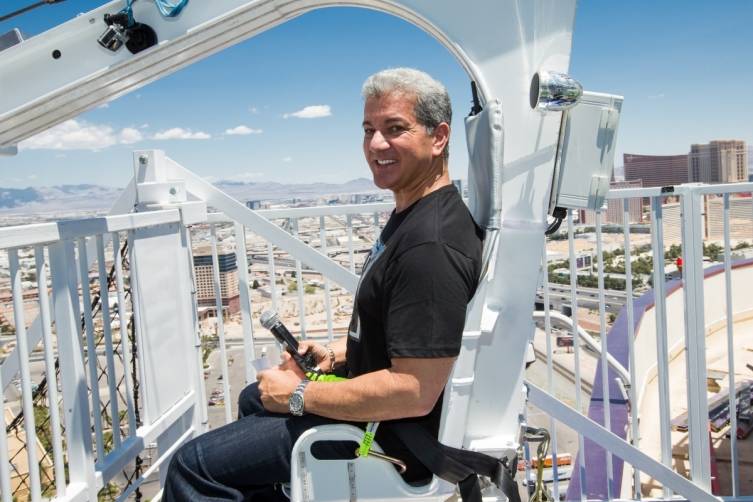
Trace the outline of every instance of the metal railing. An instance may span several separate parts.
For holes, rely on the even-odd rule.
[[[707,303],[704,296],[703,236],[710,214],[702,207],[722,206],[723,237],[718,249],[724,315],[712,320],[726,329],[727,388],[739,387],[734,356],[735,319],[745,313],[734,286],[745,264],[732,255],[742,251],[743,234],[731,237],[731,228],[745,228],[737,221],[730,225],[729,204],[753,189],[751,184],[679,187],[672,194],[658,189],[626,189],[609,192],[609,205],[616,205],[622,218],[616,227],[613,207],[576,223],[575,215],[569,214],[565,240],[547,242],[548,250],[559,249],[562,261],[543,259],[542,303],[543,343],[534,339],[540,361],[529,369],[529,422],[551,429],[552,464],[550,489],[556,499],[626,499],[684,497],[689,500],[709,500],[712,487],[706,382]],[[119,499],[126,498],[157,469],[180,443],[199,430],[188,429],[172,448],[164,451],[127,486],[120,472],[190,406],[205,407],[207,390],[188,395],[148,428],[137,424],[138,403],[134,403],[133,359],[127,336],[120,336],[120,329],[129,323],[126,295],[129,278],[118,249],[137,229],[181,220],[175,210],[0,230],[0,249],[7,253],[12,281],[13,313],[2,313],[13,320],[17,350],[3,362],[0,385],[7,387],[10,377],[20,373],[21,400],[5,403],[4,408],[22,412],[27,444],[35,444],[39,428],[34,422],[34,364],[44,366],[50,404],[61,399],[54,394],[61,385],[63,409],[50,405],[50,468],[33,455],[48,448],[28,448],[28,485],[32,501],[56,494],[59,500],[88,497],[112,481],[121,485]],[[208,297],[201,297],[202,278],[193,277],[201,313],[213,317],[219,351],[214,368],[222,377],[223,412],[217,412],[219,423],[232,421],[233,411],[231,362],[237,342],[242,348],[242,378],[245,384],[255,379],[251,362],[271,341],[254,321],[262,309],[272,307],[285,311],[287,324],[301,337],[332,337],[344,332],[337,316],[347,315],[361,259],[392,208],[391,203],[247,211],[222,193],[204,188],[209,204],[222,211],[186,230],[193,244],[208,243],[211,262]],[[687,357],[682,405],[687,411],[688,473],[676,471],[683,463],[671,425],[677,406],[670,398],[677,378],[669,362]],[[738,441],[734,433],[730,439],[730,485],[718,488],[735,499],[751,499],[743,485]],[[230,305],[220,259],[231,254],[237,266],[237,303]],[[0,435],[0,484],[13,486],[7,435]],[[647,449],[640,430],[649,425],[660,431],[659,455]],[[551,293],[553,279],[569,285],[569,299],[556,315],[557,301]],[[659,420],[641,413],[648,387],[656,390]],[[667,258],[679,252],[684,260],[682,278],[665,271]],[[738,400],[731,391],[728,400],[729,424],[722,427],[736,431]],[[100,310],[92,310],[93,296],[117,296],[117,310],[111,301],[103,301]],[[649,199],[640,215],[631,214],[630,199]],[[28,327],[29,303],[38,302],[39,318]],[[30,364],[29,355],[41,341],[44,359]],[[584,236],[596,259],[584,260]],[[53,307],[43,286],[52,277]],[[622,303],[609,293],[622,282]],[[39,292],[33,301],[23,298],[36,285]],[[96,278],[93,288],[81,287],[87,277]],[[60,383],[54,370],[56,355],[60,362]],[[107,285],[108,265],[115,284]],[[32,270],[37,278],[23,282]],[[54,482],[44,481],[46,468]],[[559,462],[570,454],[571,465]],[[719,196],[723,204],[707,204]],[[11,499],[4,488],[3,501]],[[753,244],[753,226],[748,241]]]
[[[753,500],[753,486],[741,486],[741,480],[751,479],[749,472],[741,476],[738,409],[748,409],[744,425],[750,425],[751,394],[738,389],[753,389],[753,374],[740,382],[739,361],[745,357],[735,343],[735,326],[753,316],[753,302],[743,287],[753,276],[753,261],[739,254],[753,248],[753,209],[741,214],[740,207],[750,207],[751,182],[728,185],[687,185],[666,189],[657,188],[612,190],[608,195],[608,207],[591,214],[568,215],[566,254],[564,240],[548,240],[543,262],[543,280],[539,298],[544,310],[536,315],[541,321],[542,340],[533,340],[543,361],[528,370],[532,421],[551,430],[552,468],[546,471],[554,498],[599,500],[684,497],[689,500],[712,500],[714,495],[736,500]],[[562,322],[562,314],[552,315],[551,280],[570,283],[570,304],[559,305],[572,322]],[[625,291],[627,303],[608,302],[606,285]],[[707,376],[714,376],[724,387],[716,400],[707,385]],[[598,351],[584,340],[583,327],[599,339]],[[722,462],[714,451],[726,452],[726,433],[729,437],[729,463]],[[589,405],[581,381],[593,379]],[[593,299],[585,285],[598,284],[598,297]],[[731,200],[737,208],[735,225],[730,224]],[[642,201],[640,213],[631,212],[631,201]],[[658,431],[656,444],[646,440],[651,429]],[[555,334],[560,346],[556,354],[551,339]],[[536,417],[535,408],[547,411],[544,417]],[[610,234],[605,234],[604,217],[608,219]],[[713,234],[716,227],[724,228],[721,236]],[[584,359],[584,352],[595,354],[592,360]],[[574,381],[574,391],[562,383]],[[716,366],[712,373],[707,368],[712,360]]]
[[[3,502],[29,497],[34,502],[50,496],[58,500],[96,499],[98,491],[102,497],[116,496],[107,484],[116,481],[125,485],[134,479],[134,471],[130,466],[160,431],[153,425],[139,428],[134,376],[136,372],[131,344],[132,310],[129,294],[128,252],[120,243],[131,240],[134,231],[179,222],[179,211],[163,211],[57,223],[0,228],[0,252],[7,255],[11,282],[12,312],[3,311],[3,319],[13,318],[3,349],[6,353],[0,374],[6,434],[0,434],[0,481]],[[6,400],[6,396],[16,394],[9,382],[18,380],[19,400]],[[38,317],[30,324],[27,319],[38,312]],[[44,357],[36,356],[40,343]]]

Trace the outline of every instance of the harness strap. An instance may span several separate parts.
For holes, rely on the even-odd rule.
[[[521,502],[518,488],[513,479],[516,467],[516,461],[507,466],[507,459],[500,460],[485,454],[478,452],[450,447],[442,444],[424,428],[409,422],[390,423],[390,428],[412,453],[426,468],[439,477],[445,480],[458,485],[462,502],[482,502],[481,492],[478,475],[483,475],[488,477],[499,487],[510,502]]]

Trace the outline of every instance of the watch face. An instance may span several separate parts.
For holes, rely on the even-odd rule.
[[[297,393],[292,394],[289,400],[289,409],[291,414],[296,415],[303,415],[304,402],[303,397],[301,393],[295,392]]]

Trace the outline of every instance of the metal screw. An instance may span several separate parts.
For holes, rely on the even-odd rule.
[[[172,195],[176,195],[177,191],[175,187],[171,187],[169,191],[169,194]]]
[[[140,155],[139,158],[139,163],[143,165],[146,165],[148,162],[148,156],[144,155]]]

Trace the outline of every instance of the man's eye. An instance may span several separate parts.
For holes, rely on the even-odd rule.
[[[367,136],[371,136],[373,135],[375,130],[372,128],[365,128],[364,131],[364,135]]]
[[[394,125],[389,127],[388,132],[391,134],[397,134],[403,131],[404,131],[404,127],[398,125]]]

